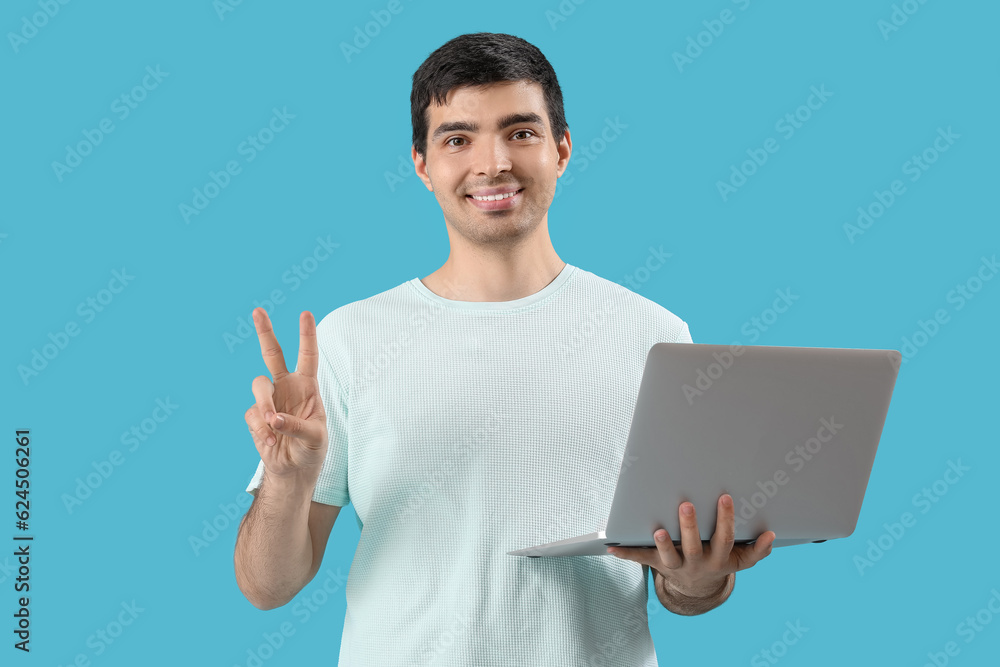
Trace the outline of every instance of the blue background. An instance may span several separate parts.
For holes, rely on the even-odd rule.
[[[259,302],[278,289],[284,302],[267,306],[292,365],[297,351],[298,313],[309,309],[319,320],[334,308],[429,274],[445,261],[449,247],[440,207],[412,171],[409,98],[412,73],[430,52],[457,34],[482,31],[515,33],[541,48],[559,75],[575,152],[548,217],[553,242],[562,259],[619,283],[632,276],[636,290],[687,320],[695,342],[900,349],[917,340],[899,376],[858,526],[851,538],[779,550],[739,577],[732,599],[705,616],[680,618],[650,599],[649,620],[660,664],[924,665],[930,652],[956,666],[997,664],[1000,607],[996,519],[996,336],[1000,283],[985,263],[998,253],[996,84],[1000,61],[997,3],[900,2],[888,2],[562,2],[411,2],[349,59],[342,50],[387,2],[356,2],[349,7],[247,0],[222,12],[212,3],[55,2],[15,0],[0,10],[4,134],[0,254],[4,302],[2,427],[9,452],[0,457],[5,543],[13,534],[13,430],[31,428],[32,652],[13,650],[14,557],[0,557],[1,663],[70,665],[80,653],[94,665],[245,665],[283,622],[295,631],[263,665],[335,664],[345,611],[343,586],[322,594],[327,577],[347,574],[359,534],[352,509],[336,522],[319,576],[288,606],[264,613],[251,606],[236,587],[232,562],[237,523],[252,498],[243,491],[259,459],[243,420],[254,376],[266,372],[255,336],[226,343]],[[717,186],[770,138],[780,148],[724,198]],[[898,178],[907,189],[852,239],[845,229]],[[180,212],[231,159],[241,168],[196,216]],[[270,123],[275,109],[295,115],[251,161],[240,145]],[[105,119],[114,127],[68,172],[53,167]],[[905,165],[949,129],[957,137],[915,181]],[[317,249],[319,237],[340,245],[297,284],[289,272]],[[751,325],[786,288],[799,299],[764,330]],[[76,504],[65,500],[117,450],[119,464]],[[132,621],[110,645],[96,639],[123,611],[134,604]],[[164,74],[148,82],[125,118],[116,99],[141,85],[149,67]],[[672,254],[659,271],[642,273],[651,246]],[[146,420],[147,434],[130,450],[121,436]],[[609,119],[626,125],[612,143],[597,141]],[[122,269],[133,277],[119,293],[101,292]],[[887,529],[906,511],[916,519],[897,539]],[[791,136],[776,123],[796,111],[805,119]],[[941,309],[946,319],[930,336],[913,336]],[[942,481],[951,460],[969,468],[953,485]],[[177,406],[161,424],[152,420],[158,399]],[[866,568],[857,564],[879,541],[888,548]],[[43,369],[21,375],[48,343]],[[804,109],[814,86],[831,96]],[[103,296],[107,303],[91,313],[78,305]],[[979,612],[979,631],[958,625]],[[913,502],[928,487],[936,502]],[[958,301],[957,286],[979,291]],[[302,599],[321,601],[306,616]],[[785,624],[809,629],[797,638]],[[78,335],[58,336],[72,322]]]

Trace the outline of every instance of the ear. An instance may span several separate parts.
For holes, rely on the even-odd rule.
[[[559,157],[557,164],[557,177],[561,177],[568,166],[572,150],[572,143],[569,129],[564,131],[564,135],[557,146],[557,150]]]
[[[427,166],[425,160],[416,150],[415,146],[411,146],[411,156],[414,162],[414,168],[417,175],[423,182],[429,191],[433,192],[433,187],[427,171]]]

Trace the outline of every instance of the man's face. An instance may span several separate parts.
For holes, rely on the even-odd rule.
[[[486,87],[462,87],[449,92],[446,105],[429,105],[429,133],[425,161],[412,149],[416,172],[435,195],[443,211],[451,235],[456,232],[477,245],[512,245],[547,220],[547,211],[554,196],[557,178],[564,172],[572,150],[568,130],[558,143],[552,136],[542,88],[535,82],[518,81],[493,84]],[[471,195],[495,193],[517,193],[500,201],[475,201]]]

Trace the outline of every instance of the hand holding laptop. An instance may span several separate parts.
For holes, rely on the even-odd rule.
[[[718,590],[729,574],[749,568],[769,555],[776,535],[772,530],[762,533],[753,544],[734,545],[735,531],[735,515],[732,497],[725,493],[719,497],[716,527],[710,542],[706,545],[701,540],[696,512],[693,503],[683,502],[678,509],[681,545],[680,551],[675,547],[672,538],[664,528],[653,533],[656,544],[655,549],[647,547],[632,548],[620,547],[608,547],[608,554],[649,566],[670,582],[672,588],[689,597],[705,597]]]

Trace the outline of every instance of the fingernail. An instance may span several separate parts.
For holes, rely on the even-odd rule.
[[[722,500],[722,504],[727,507],[732,506],[732,500],[730,496],[729,495],[725,495]]]
[[[682,511],[684,515],[690,516],[693,512],[693,506],[689,504],[686,504],[682,506]]]
[[[662,533],[661,533],[656,536],[656,540],[660,542],[664,542],[666,539],[666,534]]]
[[[276,443],[276,440],[274,436],[268,436],[266,443],[267,445],[272,446]]]
[[[265,414],[265,421],[270,424],[271,423],[271,419],[274,413],[271,411],[267,411]]]
[[[279,414],[274,417],[274,425],[279,428],[283,427],[284,422],[284,418],[283,416]]]

